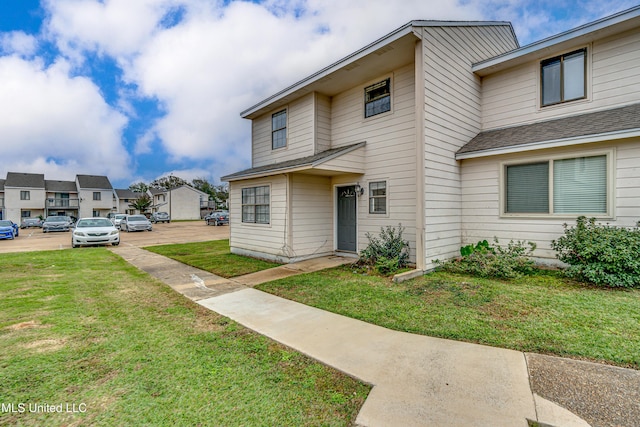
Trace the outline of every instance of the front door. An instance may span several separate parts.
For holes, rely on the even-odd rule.
[[[343,187],[337,187],[337,250],[342,251],[357,252],[356,235],[356,199],[355,186],[345,186]]]

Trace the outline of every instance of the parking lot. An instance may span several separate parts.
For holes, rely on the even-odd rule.
[[[163,223],[154,224],[152,232],[120,232],[121,246],[148,246],[173,243],[182,243],[225,239],[229,238],[229,226],[207,226],[204,221],[194,221]],[[71,232],[53,232],[43,233],[40,228],[20,229],[19,237],[13,240],[0,240],[0,253],[33,251],[40,250],[54,250],[71,248]]]

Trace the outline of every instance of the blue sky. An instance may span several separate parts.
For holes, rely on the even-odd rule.
[[[414,19],[511,21],[522,46],[636,5],[632,2],[575,1],[461,0],[271,0],[261,1],[197,0],[20,0],[0,2],[0,179],[9,171],[43,173],[47,179],[73,180],[76,174],[108,175],[116,189],[142,180],[148,182],[171,173],[186,179],[205,178],[218,184],[221,176],[250,166],[250,123],[240,118],[239,113],[270,95],[345,56]]]

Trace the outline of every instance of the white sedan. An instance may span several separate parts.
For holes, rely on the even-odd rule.
[[[88,245],[102,245],[111,244],[115,246],[119,245],[120,241],[119,231],[108,218],[83,218],[78,220],[72,234],[72,248]]]

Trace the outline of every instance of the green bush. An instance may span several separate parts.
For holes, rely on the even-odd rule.
[[[402,236],[404,229],[399,223],[398,228],[388,226],[381,229],[379,237],[372,236],[369,232],[365,234],[370,243],[360,254],[359,264],[374,267],[379,274],[386,275],[394,274],[398,270],[407,266],[409,261],[409,242],[404,240]]]
[[[532,242],[512,241],[505,247],[500,246],[497,238],[494,238],[495,246],[490,246],[486,240],[480,242],[476,245],[468,245],[461,248],[462,257],[445,261],[437,260],[433,261],[443,270],[454,273],[465,274],[488,278],[512,279],[535,273],[534,261],[529,258],[537,246]]]
[[[640,287],[640,230],[636,227],[632,228],[616,227],[597,223],[595,218],[588,219],[583,216],[578,218],[575,227],[564,224],[565,234],[551,243],[551,247],[557,252],[557,258],[570,266],[564,272],[569,277],[601,286],[630,288],[635,287]]]

